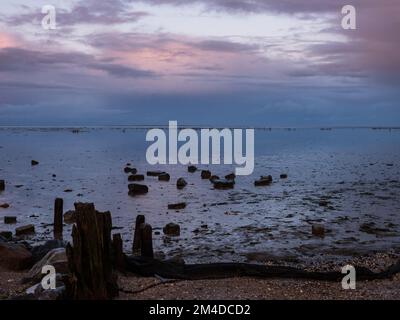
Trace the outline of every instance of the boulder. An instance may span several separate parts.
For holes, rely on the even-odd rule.
[[[171,210],[178,210],[186,208],[186,203],[182,202],[183,203],[170,204],[168,205],[168,209]]]
[[[163,229],[164,234],[170,236],[179,236],[180,234],[180,226],[178,224],[172,223],[168,223]]]
[[[5,216],[4,219],[4,224],[15,224],[17,221],[17,217],[13,216]]]
[[[34,166],[38,165],[39,163],[39,162],[35,160],[31,160],[31,165]]]
[[[64,223],[68,224],[72,224],[76,222],[76,212],[74,210],[70,210],[66,212],[65,212],[63,216]]]
[[[0,233],[0,237],[2,237],[5,241],[9,241],[13,239],[12,238],[13,235],[11,231],[1,231]]]
[[[261,178],[260,179],[255,181],[254,185],[257,186],[267,186],[272,184],[272,176],[261,176]]]
[[[315,224],[313,225],[312,226],[312,234],[315,236],[323,238],[325,235],[325,227],[323,225]]]
[[[9,270],[16,271],[23,270],[29,268],[32,264],[32,255],[25,247],[21,245],[3,242],[0,242],[0,266],[5,268]]]
[[[24,280],[24,282],[32,282],[41,281],[44,275],[42,272],[42,268],[47,265],[50,265],[54,267],[57,273],[65,274],[69,272],[68,266],[68,262],[65,248],[57,248],[50,251],[39,261],[31,268]]]
[[[170,175],[167,173],[163,173],[159,175],[158,178],[159,181],[166,181],[166,182],[170,181]]]
[[[4,191],[5,189],[5,180],[0,180],[0,191]]]
[[[127,173],[135,174],[137,173],[137,169],[136,168],[132,168],[128,166],[124,168],[124,172]]]
[[[201,174],[201,178],[204,179],[210,179],[212,175],[210,171],[208,170],[202,170]]]
[[[177,188],[179,189],[183,189],[187,184],[187,183],[184,178],[179,178],[177,181]]]
[[[16,234],[16,236],[20,236],[33,234],[35,233],[35,229],[34,225],[30,224],[28,225],[27,225],[16,228],[15,232]]]
[[[50,240],[45,242],[45,243],[41,245],[35,246],[31,249],[31,251],[33,258],[33,262],[35,263],[42,259],[45,256],[51,251],[55,249],[61,249],[66,247],[66,243],[64,241],[60,240]]]
[[[164,171],[147,171],[147,176],[156,177],[157,177],[165,173]]]
[[[234,180],[217,180],[213,182],[213,184],[215,189],[222,190],[233,189],[235,184]]]
[[[131,196],[133,196],[147,194],[149,190],[147,186],[146,185],[136,184],[129,184],[128,186],[129,190],[128,194]]]
[[[133,174],[128,177],[128,181],[143,181],[145,179],[144,175],[137,174]]]
[[[195,166],[189,166],[188,168],[188,172],[193,173],[197,171],[197,167]]]

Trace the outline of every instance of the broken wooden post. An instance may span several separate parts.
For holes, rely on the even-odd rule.
[[[66,250],[70,272],[65,282],[67,295],[69,299],[80,300],[101,300],[112,299],[118,295],[118,288],[116,275],[113,271],[111,252],[111,232],[112,224],[110,212],[97,212],[93,204],[75,203],[76,219],[76,224],[73,225],[72,234],[73,247],[68,243]]]
[[[141,256],[143,257],[152,258],[154,257],[153,248],[152,233],[152,229],[151,225],[144,223],[140,225],[141,243]]]
[[[143,215],[138,215],[136,219],[134,234],[134,236],[132,248],[132,254],[135,255],[139,255],[141,251],[141,236],[140,227],[144,222],[145,224],[145,216]]]
[[[63,199],[59,198],[55,198],[54,213],[54,224],[53,228],[54,238],[57,239],[62,239],[63,237]]]
[[[123,243],[122,239],[121,234],[115,234],[114,233],[112,242],[113,252],[113,257],[114,267],[118,270],[124,272],[125,270],[125,255],[123,252]]]
[[[4,191],[5,189],[5,181],[4,180],[0,180],[0,191]]]

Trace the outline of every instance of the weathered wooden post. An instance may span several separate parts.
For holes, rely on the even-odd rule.
[[[117,277],[113,270],[111,252],[111,232],[112,224],[110,212],[97,212],[93,204],[89,203],[75,203],[76,219],[76,223],[73,227],[72,234],[73,247],[69,243],[66,249],[70,273],[65,282],[66,286],[66,290],[68,298],[76,300],[101,300],[112,299],[118,295]]]
[[[144,257],[153,258],[154,256],[153,250],[152,229],[151,225],[144,223],[140,225],[141,241],[141,256]]]
[[[5,181],[4,180],[0,180],[0,191],[4,191],[5,189]]]
[[[132,247],[132,254],[135,255],[140,255],[141,251],[141,234],[140,227],[144,222],[145,224],[145,216],[143,215],[138,215],[136,219],[134,234],[133,244]]]
[[[114,233],[112,242],[113,252],[113,257],[114,267],[118,270],[124,272],[125,270],[125,255],[123,252],[123,243],[122,239],[121,234],[115,234]]]
[[[54,238],[57,239],[62,239],[63,237],[63,199],[59,198],[55,198],[54,213],[54,224],[53,228]]]

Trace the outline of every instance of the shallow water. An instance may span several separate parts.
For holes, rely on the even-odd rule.
[[[159,235],[155,235],[155,251],[162,252],[168,257],[182,256],[186,262],[247,261],[250,257],[256,261],[272,258],[303,260],[322,256],[337,258],[374,251],[400,247],[400,130],[344,129],[325,130],[315,129],[291,129],[256,130],[255,137],[256,164],[254,173],[250,176],[236,178],[235,190],[215,191],[209,181],[200,179],[200,173],[189,174],[185,166],[149,166],[145,160],[145,150],[148,145],[145,141],[146,130],[130,128],[86,128],[75,135],[70,129],[0,128],[0,179],[6,179],[6,190],[0,193],[0,203],[10,203],[10,209],[0,209],[0,230],[14,230],[16,226],[32,223],[36,225],[37,234],[29,240],[36,242],[52,238],[52,228],[45,225],[52,222],[54,198],[64,198],[64,211],[73,209],[73,202],[94,202],[99,211],[111,211],[116,232],[121,233],[125,242],[125,248],[128,252],[132,244],[132,232],[136,215],[143,214]],[[140,173],[160,169],[171,174],[171,182],[159,182],[157,178],[147,177],[144,182],[151,189],[148,195],[136,197],[128,197],[127,176],[122,170],[129,161]],[[182,236],[176,238],[163,237],[162,227],[169,222],[180,223]],[[313,223],[324,224],[328,231],[324,239],[313,237],[310,229]],[[268,187],[254,187],[254,180],[269,173],[274,177],[274,183]],[[233,172],[233,166],[207,166],[213,173],[221,176]],[[179,212],[167,210],[168,203],[187,202],[188,206]],[[4,215],[17,215],[18,225],[3,225]],[[178,177],[184,177],[190,184],[183,190],[177,190],[175,184]],[[328,207],[319,207],[319,201],[325,198],[331,203]],[[285,180],[278,179],[281,173],[287,173],[289,178]],[[33,167],[29,164],[33,158],[41,163]],[[68,225],[64,237],[69,239],[70,229]],[[69,188],[73,192],[63,192]]]

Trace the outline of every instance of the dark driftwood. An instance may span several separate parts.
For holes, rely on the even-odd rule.
[[[56,200],[55,198],[54,213],[54,224],[53,228],[54,236],[55,239],[62,239],[63,237],[63,199],[59,198],[57,198]]]
[[[116,276],[113,270],[111,252],[111,231],[112,225],[110,212],[101,213],[96,211],[93,204],[87,204],[75,203],[76,217],[76,223],[73,227],[72,233],[73,247],[69,243],[66,249],[70,274],[65,281],[67,294],[68,298],[79,300],[101,300],[110,299],[118,295],[118,289]]]
[[[218,279],[236,277],[241,277],[278,278],[290,278],[333,281],[341,281],[345,275],[340,272],[313,272],[291,267],[279,266],[268,266],[240,263],[229,263],[199,264],[187,265],[171,262],[167,262],[141,257],[135,257],[129,256],[126,261],[127,265],[127,271],[146,277],[151,277],[156,275],[168,279],[196,280],[211,279]],[[372,280],[389,278],[400,272],[400,261],[395,264],[383,272],[375,273],[364,267],[355,267],[357,280]]]

